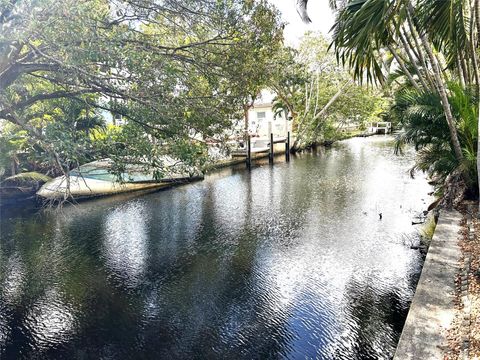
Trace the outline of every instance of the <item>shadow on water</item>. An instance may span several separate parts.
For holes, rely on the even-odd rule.
[[[420,255],[405,245],[405,238],[414,239],[418,237],[410,219],[425,207],[429,188],[423,178],[410,179],[407,170],[412,163],[413,151],[401,158],[393,156],[390,137],[347,140],[329,149],[295,156],[289,164],[279,160],[273,167],[261,161],[249,172],[240,167],[222,170],[209,176],[202,182],[143,196],[112,197],[65,207],[60,211],[50,210],[31,213],[2,215],[0,246],[0,355],[1,359],[30,358],[214,358],[263,358],[388,359],[393,355],[423,261]]]

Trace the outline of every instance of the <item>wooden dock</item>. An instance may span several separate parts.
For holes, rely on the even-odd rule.
[[[369,132],[375,134],[387,134],[392,132],[392,126],[391,122],[372,122],[370,127],[369,128]]]
[[[246,163],[248,168],[252,167],[251,166],[251,162],[252,158],[256,158],[260,155],[264,154],[268,154],[269,160],[271,164],[273,164],[274,158],[274,144],[285,143],[285,155],[287,163],[290,159],[290,133],[289,131],[286,137],[274,137],[273,134],[270,134],[270,139],[252,139],[250,136],[247,141],[247,145],[245,149],[237,149],[231,152],[231,156],[235,158],[245,158]]]

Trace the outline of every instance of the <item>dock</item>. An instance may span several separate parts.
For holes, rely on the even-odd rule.
[[[254,155],[259,155],[268,154],[270,163],[273,164],[275,152],[274,149],[275,144],[285,143],[285,156],[287,163],[290,159],[290,132],[288,132],[287,136],[283,137],[274,137],[273,134],[270,134],[270,139],[266,138],[256,138],[248,137],[246,147],[233,150],[230,155],[234,158],[245,158],[246,164],[249,169],[251,166],[251,161]]]
[[[392,126],[391,122],[372,122],[369,128],[368,129],[370,133],[375,134],[387,134],[392,132]]]

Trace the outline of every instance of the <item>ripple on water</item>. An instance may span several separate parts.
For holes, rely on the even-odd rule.
[[[111,270],[110,274],[115,278],[119,280],[121,285],[129,288],[133,288],[137,286],[142,282],[146,264],[147,253],[146,248],[146,244],[148,240],[148,227],[149,215],[144,203],[140,201],[136,201],[128,203],[113,210],[106,216],[104,228],[104,255],[107,265]]]
[[[261,358],[382,359],[391,357],[400,334],[422,262],[420,254],[410,249],[410,242],[419,241],[410,219],[426,206],[421,200],[430,189],[421,177],[410,179],[407,172],[412,162],[411,154],[404,158],[395,157],[388,146],[388,137],[374,139],[351,139],[319,154],[302,154],[287,164],[257,167],[250,171],[226,169],[200,183],[141,197],[116,200],[112,198],[85,203],[30,219],[5,221],[9,229],[0,240],[0,354],[17,355],[30,351],[45,356],[73,358],[85,357],[116,358]]]
[[[31,347],[37,351],[43,351],[60,346],[69,342],[75,334],[75,330],[76,322],[73,308],[64,300],[58,290],[53,288],[46,291],[44,296],[35,302],[27,313],[24,320],[24,326],[31,339]]]

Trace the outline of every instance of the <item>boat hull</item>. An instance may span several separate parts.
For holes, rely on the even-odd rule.
[[[37,193],[38,196],[49,200],[64,199],[66,194],[70,197],[77,199],[104,196],[105,196],[143,190],[152,190],[159,189],[171,186],[172,184],[168,182],[148,182],[126,183],[113,182],[102,180],[73,176],[69,176],[69,191],[67,191],[68,186],[67,177],[63,176],[52,180],[43,185],[41,189]]]

